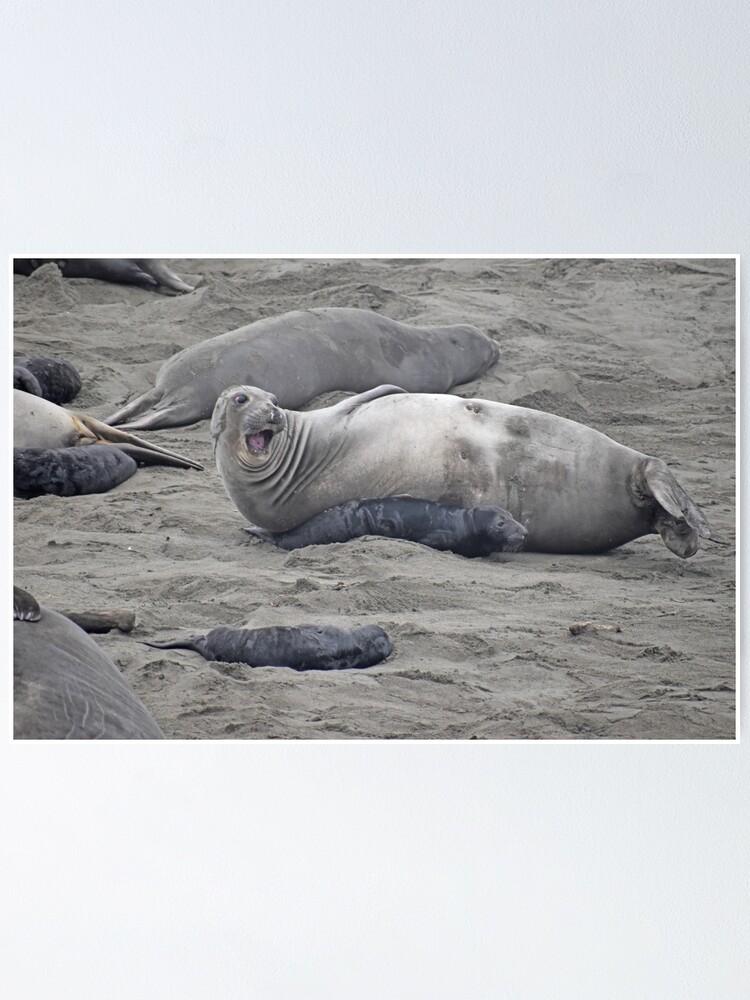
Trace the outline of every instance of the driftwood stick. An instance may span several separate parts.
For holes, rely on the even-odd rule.
[[[88,610],[77,612],[62,611],[61,613],[87,632],[92,633],[104,633],[116,628],[123,632],[131,632],[135,624],[135,612],[127,609],[111,609],[107,610]]]

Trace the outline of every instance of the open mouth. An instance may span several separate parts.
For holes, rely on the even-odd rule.
[[[251,453],[259,455],[267,453],[273,435],[272,431],[267,429],[262,431],[251,434],[247,434],[245,437],[246,444],[248,449]]]

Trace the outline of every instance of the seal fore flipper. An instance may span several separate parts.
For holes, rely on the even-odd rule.
[[[37,601],[32,595],[20,588],[14,585],[14,620],[18,620],[34,622],[39,621],[41,617],[41,610]]]
[[[383,384],[369,390],[347,398],[334,405],[329,409],[334,410],[342,415],[346,415],[352,412],[360,406],[369,402],[387,395],[407,393],[407,390],[391,384]]]

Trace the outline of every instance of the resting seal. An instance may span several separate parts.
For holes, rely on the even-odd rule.
[[[64,360],[24,355],[14,358],[14,387],[42,397],[57,404],[67,403],[74,399],[82,387],[80,375],[72,364]]]
[[[63,615],[39,605],[30,594],[14,587],[14,738],[19,739],[164,739],[163,732],[107,654],[84,631]]]
[[[395,386],[382,386],[326,408],[303,413],[281,409],[273,395],[257,387],[237,386],[226,390],[217,401],[211,425],[217,466],[228,494],[245,518],[271,532],[289,531],[326,509],[354,498],[406,494],[457,506],[498,505],[508,510],[528,531],[525,550],[555,553],[601,553],[646,534],[658,532],[669,549],[685,559],[697,552],[700,537],[718,540],[702,514],[662,461],[633,450],[584,425],[541,411],[480,399],[466,399],[454,396],[405,393]]]
[[[126,424],[134,430],[180,426],[210,418],[217,398],[227,386],[243,382],[259,385],[275,393],[284,407],[296,409],[322,393],[335,390],[363,391],[384,382],[393,381],[410,391],[447,392],[452,386],[472,380],[497,361],[498,353],[496,343],[472,326],[419,327],[401,323],[371,311],[349,308],[316,308],[264,319],[183,350],[164,363],[158,373],[155,386],[107,418],[107,424]]]
[[[114,446],[95,445],[49,449],[14,449],[13,478],[13,495],[18,498],[29,499],[43,495],[71,496],[106,492],[130,478],[138,469],[136,460]]]
[[[31,259],[15,258],[14,263],[14,273],[29,275],[38,268],[47,263],[55,263],[65,278],[92,278],[110,282],[141,285],[171,294],[194,291],[193,287],[184,282],[160,261],[153,259],[122,259],[112,258],[96,259],[74,258],[59,259],[55,258]]]
[[[348,631],[331,626],[303,625],[298,627],[278,626],[254,629],[241,629],[222,626],[212,629],[204,636],[195,636],[167,642],[145,642],[149,646],[161,649],[181,648],[194,650],[206,659],[230,663],[243,663],[251,667],[272,666],[284,666],[299,670],[333,670],[370,667],[380,662],[392,653],[392,645],[388,636],[382,628],[373,624]]]
[[[65,448],[81,445],[89,446],[95,443],[113,445],[140,463],[168,465],[183,468],[203,469],[200,465],[178,455],[118,429],[110,427],[87,414],[72,412],[42,398],[14,389],[14,448],[25,449],[48,449]]]
[[[367,535],[406,539],[440,550],[447,550],[469,558],[488,556],[491,552],[518,551],[526,538],[526,529],[501,508],[489,506],[457,507],[409,497],[400,496],[375,499],[355,500],[327,509],[296,528],[286,532],[273,533],[253,525],[246,527],[247,531],[286,550],[317,544],[341,543]]]

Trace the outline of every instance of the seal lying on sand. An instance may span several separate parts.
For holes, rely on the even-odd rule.
[[[526,529],[501,508],[490,506],[462,507],[440,504],[411,497],[400,496],[365,500],[354,500],[328,509],[288,532],[272,533],[254,525],[246,526],[247,531],[286,550],[317,544],[341,543],[367,535],[406,539],[440,550],[447,550],[469,558],[487,556],[493,552],[519,551],[527,535]]]
[[[58,404],[68,403],[75,398],[80,391],[82,384],[80,376],[74,366],[65,360],[23,355],[14,358],[14,387],[31,393]]]
[[[392,645],[388,636],[382,628],[373,624],[348,631],[331,626],[304,625],[295,627],[277,626],[254,629],[241,629],[222,626],[212,629],[205,635],[167,642],[145,642],[149,646],[161,649],[181,648],[194,650],[206,659],[230,663],[243,663],[251,667],[270,666],[284,666],[299,670],[332,670],[370,667],[380,662],[392,653]]]
[[[284,407],[296,409],[322,393],[335,390],[363,391],[390,380],[410,391],[447,392],[452,386],[473,380],[498,360],[496,343],[472,326],[419,327],[401,323],[371,311],[349,308],[316,308],[264,319],[183,350],[164,363],[157,376],[155,386],[107,418],[109,424],[124,424],[134,430],[180,426],[210,418],[217,398],[226,387],[243,381],[274,392]]]
[[[137,461],[118,448],[108,445],[94,445],[49,449],[14,449],[13,480],[13,493],[16,498],[29,499],[43,495],[71,496],[106,492],[130,478],[138,469]]]
[[[38,604],[32,596],[14,587],[14,738],[19,739],[164,739],[163,732],[107,654],[80,628],[67,618]]]
[[[195,289],[183,281],[160,261],[155,259],[123,259],[111,258],[95,259],[73,258],[60,259],[56,258],[33,259],[15,258],[14,263],[14,272],[18,274],[29,275],[39,267],[47,263],[56,263],[64,277],[75,278],[92,278],[110,282],[141,285],[170,293],[189,292]]]
[[[291,530],[327,508],[355,498],[407,494],[453,505],[493,504],[508,510],[528,531],[525,550],[558,553],[599,553],[657,531],[669,549],[685,559],[697,552],[700,537],[718,540],[702,514],[662,461],[635,451],[582,424],[544,412],[486,400],[403,392],[398,387],[385,385],[328,407],[304,413],[281,409],[273,395],[252,385],[228,388],[217,401],[211,425],[217,466],[229,496],[247,520],[274,533]]]
[[[72,412],[44,399],[16,389],[14,393],[14,448],[27,449],[53,449],[98,443],[113,445],[140,463],[168,465],[183,468],[203,469],[200,465],[174,453],[118,429],[110,427],[86,414]]]

